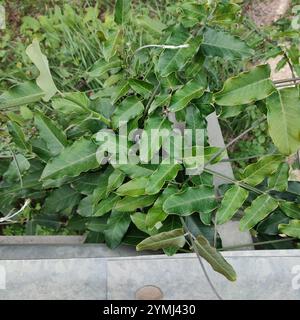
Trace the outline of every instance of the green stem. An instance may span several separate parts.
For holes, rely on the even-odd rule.
[[[92,111],[93,118],[94,117],[98,119],[104,123],[109,127],[111,126],[111,121],[105,117],[100,114],[96,112]]]

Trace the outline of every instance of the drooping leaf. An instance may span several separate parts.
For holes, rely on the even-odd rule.
[[[128,17],[130,10],[131,4],[131,0],[116,0],[115,9],[114,19],[117,24],[124,24],[124,23]]]
[[[104,230],[105,237],[105,241],[109,248],[113,249],[117,247],[121,242],[126,233],[131,222],[131,220],[130,215],[126,213],[113,211],[108,221],[107,227],[105,231]]]
[[[215,249],[215,248],[210,245],[206,238],[201,235],[199,235],[196,239],[194,243],[195,243],[195,250],[196,248],[198,254],[208,262],[216,272],[218,272],[223,275],[229,280],[231,281],[235,281],[236,279],[236,274],[232,266],[223,258],[222,254]]]
[[[54,178],[60,178],[66,176],[74,177],[77,176],[81,173],[99,167],[99,164],[96,157],[97,146],[91,141],[84,139],[76,141],[70,146],[65,148],[60,154],[47,164],[43,171],[41,178],[43,180]]]
[[[145,188],[148,182],[148,179],[145,177],[140,177],[142,178],[137,178],[130,181],[120,186],[116,191],[117,194],[121,196],[127,196],[136,197],[141,195],[145,195]]]
[[[45,93],[33,82],[25,82],[25,83],[14,86],[8,90],[3,93],[0,97],[0,110],[3,110],[7,108],[15,107],[28,104],[39,101],[45,96]]]
[[[275,145],[282,154],[286,155],[290,155],[296,152],[300,147],[300,128],[298,119],[300,118],[300,107],[299,109],[300,100],[298,90],[297,88],[286,88],[274,93],[274,94],[267,99],[267,104],[268,112],[267,116],[269,128],[269,132],[272,139]]]
[[[248,71],[240,73],[238,76],[230,78],[226,80],[223,89],[215,94],[214,97],[217,104],[224,106],[237,106],[254,102],[265,98],[272,94],[275,90],[274,84],[270,79],[270,69],[269,65],[260,65]]]
[[[130,215],[132,221],[138,229],[147,234],[149,234],[149,232],[145,222],[146,216],[146,214],[139,212],[137,212]]]
[[[285,202],[280,202],[279,205],[280,209],[289,217],[293,218],[294,219],[300,219],[300,208],[299,204],[293,203],[294,202],[283,201]]]
[[[232,187],[225,193],[220,206],[216,214],[217,224],[222,224],[230,220],[234,215],[237,211],[243,204],[247,198],[249,193],[244,189],[236,185]]]
[[[278,204],[278,202],[268,195],[267,194],[263,194],[255,199],[256,200],[252,201],[251,206],[246,209],[243,217],[240,221],[240,230],[243,231],[249,230],[255,226],[255,225],[266,217],[273,211],[277,208]]]
[[[137,251],[148,250],[157,250],[166,248],[171,247],[175,247],[180,248],[184,246],[186,241],[184,235],[184,233],[183,229],[177,229],[167,232],[163,232],[145,239],[136,246]]]
[[[282,163],[274,174],[269,177],[268,182],[268,187],[273,190],[281,191],[282,192],[286,190],[288,186],[289,169],[289,165],[286,163]]]
[[[44,115],[40,112],[36,111],[34,119],[35,119],[35,124],[37,127],[39,131],[40,136],[47,146],[52,155],[54,156],[60,153],[68,144],[67,139],[63,131],[59,129],[57,125],[49,118]]]
[[[213,57],[217,56],[228,60],[243,59],[251,57],[253,55],[254,51],[246,45],[246,43],[236,37],[222,31],[218,31],[210,28],[205,31],[204,36],[203,42],[201,44],[201,48],[203,52],[206,56],[213,56]]]
[[[19,124],[13,121],[8,121],[7,124],[8,130],[16,146],[22,150],[31,152],[31,146],[26,139],[24,133],[21,128]]]
[[[177,164],[164,164],[162,163],[154,173],[147,180],[147,184],[145,190],[146,194],[155,194],[159,192],[167,181],[169,181],[173,179],[177,176],[178,172],[181,168],[181,165]]]
[[[278,227],[280,233],[292,237],[299,238],[300,240],[300,220],[290,220],[289,224],[280,224]]]
[[[190,101],[194,99],[199,98],[203,95],[204,91],[204,89],[201,85],[198,80],[192,80],[187,83],[180,89],[176,91],[174,95],[172,96],[169,109],[172,112],[176,112],[184,108],[188,105]]]
[[[118,188],[123,182],[125,178],[125,175],[121,170],[115,169],[111,174],[108,179],[107,188],[106,194],[108,194],[112,191]]]
[[[156,196],[147,196],[131,197],[127,196],[117,202],[114,208],[116,210],[122,212],[133,212],[140,208],[148,207],[149,206],[153,204],[156,199]]]
[[[34,39],[31,45],[27,46],[26,53],[38,69],[40,73],[40,74],[36,80],[37,85],[40,87],[45,94],[46,95],[42,98],[46,101],[49,101],[56,93],[58,91],[55,85],[50,71],[47,57],[43,54],[42,54],[38,40]]]
[[[272,175],[278,168],[281,163],[282,163],[283,157],[279,155],[269,155],[261,158],[255,163],[249,165],[244,169],[243,176],[243,180],[244,182],[255,186],[256,185],[260,183],[268,176]]]
[[[112,124],[114,128],[118,128],[119,127],[121,122],[127,123],[130,120],[134,118],[143,113],[144,107],[142,103],[137,97],[133,96],[131,96],[122,101],[117,107],[112,117]]]
[[[214,189],[211,187],[202,185],[198,187],[190,187],[184,190],[183,192],[172,195],[165,201],[163,205],[163,209],[166,213],[170,214],[174,214],[182,216],[186,216],[191,214],[194,212],[202,212],[207,213],[213,210],[217,207],[217,203],[215,197]]]

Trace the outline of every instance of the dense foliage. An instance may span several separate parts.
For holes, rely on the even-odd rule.
[[[281,67],[287,62],[299,77],[299,33],[286,20],[275,30],[259,31],[242,13],[237,1],[175,1],[164,7],[137,4],[128,0],[117,0],[113,14],[99,11],[98,6],[74,10],[69,4],[62,9],[57,6],[45,16],[24,18],[21,29],[26,40],[18,43],[16,53],[10,52],[11,39],[8,33],[1,46],[3,93],[0,97],[1,120],[5,126],[2,131],[0,167],[0,211],[4,225],[10,222],[17,223],[21,233],[32,234],[51,233],[78,234],[87,233],[87,242],[104,242],[112,249],[123,243],[136,246],[138,250],[162,250],[170,256],[180,250],[194,250],[211,264],[215,270],[234,281],[236,273],[216,249],[222,248],[216,226],[240,217],[240,231],[249,231],[260,240],[279,240],[283,235],[291,241],[270,242],[268,246],[295,247],[300,236],[300,188],[297,151],[300,147],[300,105],[298,85],[279,89],[270,78],[270,67],[262,61],[272,56],[282,55]],[[97,153],[101,147],[97,134],[101,129],[109,128],[119,135],[119,120],[125,121],[131,130],[140,128],[146,130],[171,128],[179,122],[192,131],[200,128],[206,130],[206,117],[215,111],[225,124],[231,119],[248,116],[240,133],[248,128],[268,130],[270,148],[262,151],[261,157],[244,168],[236,181],[215,171],[211,165],[223,160],[225,150],[211,145],[206,133],[204,139],[204,169],[200,175],[187,175],[185,170],[191,165],[188,158],[181,164],[99,164]],[[157,144],[151,142],[146,153],[150,159],[160,152],[163,142],[158,138]],[[213,183],[214,174],[228,182],[215,190]],[[144,142],[141,134],[137,144],[142,148]],[[3,228],[4,234],[10,234],[9,226]],[[255,121],[248,115],[255,111]],[[198,147],[193,140],[193,149]],[[21,207],[21,211],[13,215]]]

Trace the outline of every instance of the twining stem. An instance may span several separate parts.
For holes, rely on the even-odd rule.
[[[212,290],[219,300],[223,300],[222,298],[215,287],[210,278],[203,263],[202,258],[199,254],[195,244],[195,238],[188,228],[183,217],[180,217],[181,222],[184,229],[187,234],[188,234],[190,241],[191,242],[193,251],[195,252],[199,262],[204,274],[206,279],[210,286]]]
[[[259,189],[249,185],[241,181],[238,181],[234,179],[217,172],[213,170],[206,168],[204,168],[204,171],[208,173],[219,177],[220,178],[221,178],[235,184],[249,190],[258,194],[267,194],[267,193]]]
[[[218,251],[227,251],[231,250],[236,249],[253,246],[257,246],[269,244],[276,243],[286,242],[291,241],[298,240],[295,238],[285,238],[287,239],[282,239],[266,241],[259,242],[253,243],[243,244],[231,246],[225,247],[218,249]]]
[[[212,156],[204,165],[204,167],[208,166],[209,165],[216,159],[225,151],[232,145],[240,139],[249,132],[256,128],[261,123],[266,120],[266,117],[264,115],[262,118],[254,122],[253,125],[232,140]]]

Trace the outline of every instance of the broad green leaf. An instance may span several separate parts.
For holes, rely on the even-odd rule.
[[[147,15],[143,15],[143,16],[136,18],[135,20],[138,25],[141,26],[148,31],[160,35],[167,26],[159,20],[152,17],[148,17]]]
[[[71,209],[78,203],[80,198],[80,194],[75,190],[68,185],[65,185],[53,191],[46,197],[45,202],[43,206],[43,212],[49,213],[50,214],[54,213],[58,213],[67,208]]]
[[[7,170],[3,175],[3,178],[6,180],[10,181],[19,180],[20,176],[19,178],[20,173],[22,175],[30,168],[30,164],[28,160],[21,154],[16,154],[14,159],[11,161]],[[23,187],[24,185],[24,180],[23,182]]]
[[[13,141],[17,147],[25,151],[31,151],[31,147],[27,140],[26,139],[24,133],[21,128],[17,123],[13,121],[8,121],[7,124],[8,130],[13,140]]]
[[[135,197],[146,194],[145,193],[145,188],[147,184],[148,180],[148,178],[142,177],[141,178],[137,178],[130,181],[120,186],[116,191],[117,194],[121,196],[128,196]]]
[[[64,98],[56,98],[52,100],[52,106],[54,109],[59,111],[65,114],[71,114],[69,115],[76,114],[81,114],[88,113],[90,112],[89,107],[89,100],[84,93],[78,92],[74,93],[72,93],[64,94]]]
[[[282,154],[286,155],[290,155],[296,152],[300,147],[300,124],[299,126],[300,110],[299,106],[300,102],[299,93],[297,88],[286,88],[275,93],[267,99],[267,104],[268,112],[267,117],[269,128],[269,133],[275,145]]]
[[[95,79],[96,78],[100,78],[109,71],[113,69],[121,67],[121,62],[120,60],[116,58],[117,59],[113,59],[109,62],[106,61],[102,59],[96,62],[95,63],[87,73],[89,80]]]
[[[283,160],[283,157],[280,155],[269,155],[261,158],[255,163],[249,165],[245,168],[242,177],[243,175],[243,180],[244,182],[255,186],[256,185],[260,183],[268,176],[272,175],[276,171]]]
[[[108,179],[107,188],[106,194],[108,195],[110,192],[118,188],[123,182],[125,178],[125,174],[121,171],[117,169],[115,169],[111,174]]]
[[[187,216],[195,212],[202,212],[206,213],[210,212],[216,208],[217,204],[213,187],[205,186],[200,186],[198,187],[190,187],[184,190],[183,192],[172,195],[165,201],[163,205],[163,209],[166,213],[170,214],[174,214],[182,216]]]
[[[121,171],[132,178],[132,179],[142,177],[146,177],[151,175],[154,171],[141,165],[137,164],[123,164],[125,165],[119,164],[113,165],[113,167]]]
[[[99,164],[96,157],[97,146],[91,141],[84,139],[76,141],[70,146],[63,149],[61,153],[51,161],[47,164],[42,173],[41,180],[44,180],[52,178],[61,178],[65,176],[73,177],[78,176],[81,172],[85,172],[91,169],[99,168]]]
[[[147,196],[131,197],[127,196],[117,202],[114,208],[116,210],[122,212],[133,212],[141,208],[147,207],[153,204],[156,199],[156,196]]]
[[[45,94],[46,95],[42,98],[46,101],[49,101],[56,93],[58,90],[55,85],[50,72],[48,61],[47,57],[43,54],[42,54],[38,40],[34,39],[31,45],[28,46],[26,50],[26,54],[28,55],[30,59],[35,65],[38,69],[40,73],[36,80],[37,85],[42,89]]]
[[[59,129],[58,125],[49,118],[45,116],[40,112],[36,111],[34,119],[36,127],[38,128],[40,136],[43,139],[46,144],[52,155],[54,156],[60,153],[68,144],[67,139],[63,131]]]
[[[147,234],[149,234],[149,232],[145,222],[146,218],[146,214],[139,212],[137,212],[130,215],[132,221],[138,229],[142,231]]]
[[[101,172],[87,172],[89,173],[84,173],[77,178],[79,179],[77,179],[71,183],[72,187],[79,192],[85,195],[89,195],[93,194],[93,192],[102,182],[106,183],[107,182],[105,178],[105,173]]]
[[[135,79],[129,79],[129,84],[132,89],[133,90],[140,95],[144,97],[148,97],[152,92],[154,87],[151,83],[141,80]]]
[[[156,96],[152,103],[151,104],[149,109],[148,112],[149,115],[154,112],[157,108],[166,106],[167,107],[168,107],[171,100],[171,95],[169,94],[161,94],[157,96]]]
[[[243,231],[249,230],[252,228],[259,222],[265,218],[273,211],[277,208],[278,204],[278,202],[273,199],[273,198],[266,194],[263,194],[252,201],[251,206],[245,209],[243,218],[240,221],[240,230]]]
[[[201,97],[204,93],[204,89],[201,85],[198,80],[191,80],[180,89],[176,91],[174,95],[172,96],[169,109],[172,112],[176,112],[186,107],[191,101],[192,100]]]
[[[167,232],[163,232],[145,239],[136,246],[137,251],[148,250],[157,250],[166,248],[171,247],[181,248],[185,245],[186,239],[185,241],[184,233],[183,229],[177,229]]]
[[[168,197],[173,194],[178,192],[178,188],[174,186],[170,185],[169,184],[162,193],[157,199],[153,205],[148,211],[146,217],[146,222],[145,220],[146,225],[149,229],[153,229],[155,226],[158,230],[160,226],[161,228],[161,223],[167,218],[168,214],[163,211],[163,204]]]
[[[102,216],[112,210],[115,205],[120,198],[119,196],[112,194],[105,199],[101,201],[100,202],[95,208],[95,212],[93,216]]]
[[[222,224],[230,220],[234,215],[237,211],[243,204],[247,198],[249,193],[244,189],[236,185],[232,187],[225,193],[220,206],[216,214],[217,224]]]
[[[268,182],[268,188],[270,188],[270,189],[282,192],[286,190],[288,186],[289,169],[289,165],[286,163],[282,163],[274,174],[269,177]]]
[[[300,219],[300,208],[299,204],[291,202],[285,201],[284,202],[280,202],[279,205],[280,209],[289,217],[293,218],[294,219]]]
[[[94,196],[90,195],[81,200],[77,209],[78,214],[84,217],[89,217],[93,216],[93,215],[95,211],[95,206],[93,201],[93,197]]]
[[[116,63],[117,57],[116,59],[112,59],[115,54],[116,54],[118,46],[121,42],[123,38],[123,34],[121,29],[120,28],[116,30],[115,30],[110,33],[108,38],[103,44],[102,50],[105,61],[111,63],[111,62]],[[119,63],[118,67],[120,67],[120,60]],[[110,69],[112,69],[111,66]]]
[[[162,145],[168,138],[170,134],[171,128],[171,124],[167,118],[155,115],[151,116],[145,123],[145,127],[143,132],[139,143],[140,147],[140,160],[145,163],[150,162],[160,149]]]
[[[117,107],[112,117],[112,124],[114,128],[118,128],[120,126],[120,122],[125,122],[125,123],[143,113],[144,109],[144,107],[142,103],[137,97],[133,96],[131,96],[122,101]]]
[[[109,248],[113,249],[120,245],[121,242],[126,233],[131,222],[131,219],[129,214],[121,212],[112,212],[112,213],[108,221],[107,227],[105,231],[104,230],[105,237],[105,241]]]
[[[87,229],[96,232],[103,233],[107,227],[107,220],[108,220],[106,216],[104,217],[90,218],[86,224]]]
[[[273,83],[270,79],[270,69],[269,65],[261,65],[256,67],[255,67],[249,71],[244,72],[235,77],[230,78],[226,80],[223,89],[219,92],[217,92],[214,96],[216,103],[223,106],[239,106],[244,104],[248,104],[256,101],[264,99],[270,95],[276,90]]]
[[[8,108],[15,107],[28,104],[39,101],[44,97],[45,93],[33,82],[25,82],[25,83],[17,85],[12,87],[1,95],[0,96],[0,110],[2,110]]]
[[[124,24],[129,14],[131,5],[131,0],[116,0],[115,9],[114,19],[117,24]]]
[[[233,281],[237,280],[236,279],[236,274],[233,268],[223,257],[221,253],[217,251],[214,247],[211,246],[206,238],[201,235],[199,235],[196,239],[194,243],[195,243],[195,248],[198,254],[208,262],[212,267],[215,271],[225,276],[228,280]]]
[[[164,164],[162,163],[158,168],[150,177],[145,180],[147,180],[147,184],[145,190],[146,194],[155,194],[159,192],[163,187],[166,182],[166,181],[170,181],[174,179],[177,175],[179,170],[181,169],[181,165],[179,164]]]
[[[246,45],[247,44],[240,39],[222,31],[218,31],[210,28],[205,31],[203,41],[201,45],[201,49],[206,56],[213,56],[213,57],[217,56],[226,59],[226,60],[243,59],[251,57],[254,53],[254,51]]]
[[[300,240],[300,220],[292,220],[288,223],[290,224],[280,224],[278,227],[280,233],[292,237],[299,238]]]
[[[158,71],[162,77],[168,77],[171,73],[181,71],[187,63],[197,52],[203,38],[199,36],[192,38],[190,36],[186,29],[179,25],[175,27],[170,37],[166,40],[166,45],[181,45],[188,44],[189,46],[185,48],[171,49],[165,49],[161,54],[158,61],[157,68]]]
[[[260,234],[263,234],[277,236],[279,232],[278,231],[278,225],[288,223],[290,220],[286,215],[279,210],[275,210],[275,212],[273,213],[257,225],[256,231]]]

